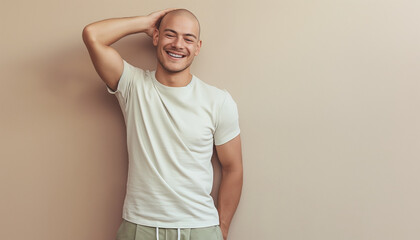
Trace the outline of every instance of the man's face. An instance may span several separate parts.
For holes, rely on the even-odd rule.
[[[188,68],[192,64],[194,57],[198,55],[201,47],[201,40],[198,40],[199,27],[197,22],[187,16],[181,15],[167,15],[161,23],[160,30],[156,29],[153,35],[153,45],[157,47],[157,58],[160,65],[167,71],[171,73],[175,73],[183,71]]]

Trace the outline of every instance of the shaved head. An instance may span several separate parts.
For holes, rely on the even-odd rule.
[[[200,39],[200,34],[201,30],[200,24],[197,17],[190,11],[186,9],[175,9],[177,10],[170,11],[165,14],[162,18],[158,20],[156,24],[156,28],[160,31],[160,26],[165,24],[166,21],[172,17],[177,16],[184,16],[189,18],[193,21],[197,23],[198,29],[198,39]]]

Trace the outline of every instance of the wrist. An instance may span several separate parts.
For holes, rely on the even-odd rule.
[[[135,30],[135,33],[146,32],[150,31],[149,30],[152,26],[152,24],[150,20],[147,16],[135,16],[137,17],[132,17],[132,22],[131,20],[132,26]]]

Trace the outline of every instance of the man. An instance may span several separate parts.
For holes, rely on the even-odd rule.
[[[126,124],[129,165],[126,195],[123,210],[123,220],[117,232],[117,240],[152,239],[159,239],[226,240],[230,224],[240,199],[243,175],[240,133],[237,106],[228,91],[219,89],[204,82],[190,72],[190,67],[194,59],[199,53],[202,43],[200,39],[200,25],[195,15],[185,9],[166,9],[142,16],[107,19],[87,25],[83,30],[83,40],[88,50],[95,69],[106,85],[108,92],[116,95],[122,110]],[[137,68],[125,61],[110,45],[126,35],[143,32],[153,38],[157,59],[157,69],[153,71]],[[213,182],[213,171],[211,160],[214,144],[222,167],[222,178],[216,208],[210,194]]]

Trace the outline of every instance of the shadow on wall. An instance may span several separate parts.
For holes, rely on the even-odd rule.
[[[72,47],[66,50],[60,51],[56,51],[55,55],[48,57],[48,60],[44,63],[45,71],[48,76],[44,79],[49,82],[43,83],[48,92],[56,97],[66,97],[74,100],[74,103],[88,111],[93,107],[97,107],[103,104],[107,106],[112,103],[119,105],[115,98],[106,91],[106,86],[97,73],[92,63],[87,49],[84,44],[81,35],[80,37],[81,47]],[[155,64],[155,59],[154,48],[149,37],[140,35],[138,36],[128,36],[118,41],[112,45],[120,54],[123,59],[135,66],[146,69],[152,69]]]

